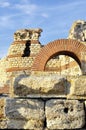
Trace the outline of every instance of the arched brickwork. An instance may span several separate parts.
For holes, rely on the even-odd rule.
[[[75,59],[78,63],[81,69],[82,69],[81,67],[82,59],[83,61],[81,54],[81,52],[86,52],[86,47],[85,45],[81,43],[76,40],[68,39],[62,39],[60,40],[56,40],[52,42],[49,43],[42,48],[36,57],[36,58],[33,65],[32,70],[35,71],[44,71],[46,63],[47,63],[47,61],[55,55],[57,55],[62,54],[67,55]]]

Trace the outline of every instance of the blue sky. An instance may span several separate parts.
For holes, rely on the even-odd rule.
[[[15,31],[19,29],[30,28],[42,28],[43,30],[42,34],[41,32],[40,42],[43,44],[47,44],[47,43],[56,39],[67,38],[70,28],[73,22],[80,19],[81,20],[86,20],[86,0],[0,0],[0,58],[5,56],[6,54],[7,56],[7,52],[10,45],[13,41],[13,35]]]

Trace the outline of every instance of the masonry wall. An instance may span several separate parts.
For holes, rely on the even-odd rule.
[[[78,64],[71,58],[67,56],[61,56],[51,57],[46,63],[44,71],[35,71],[35,72],[31,70],[34,62],[36,58],[43,46],[40,44],[39,40],[40,32],[43,30],[39,29],[32,30],[30,29],[26,29],[24,30],[20,30],[15,33],[14,34],[14,41],[11,45],[9,49],[8,54],[4,60],[3,58],[0,62],[0,97],[0,129],[17,129],[40,130],[47,130],[70,129],[79,129],[83,130],[86,129],[86,76],[81,74],[82,73]],[[40,57],[43,58],[43,54],[40,54]],[[85,46],[80,50],[84,50]],[[39,60],[37,64],[41,62]],[[76,44],[72,45],[76,46]],[[47,49],[45,52],[48,51]],[[45,55],[46,57],[46,52]]]
[[[0,129],[20,129],[37,130],[43,130],[48,129],[46,130],[70,129],[79,129],[83,130],[86,129],[85,124],[85,119],[86,107],[84,107],[86,103],[85,101],[79,102],[81,101],[75,100],[55,99],[42,100],[34,99],[15,99],[11,98],[5,99],[7,98],[1,98],[0,101]]]
[[[30,72],[32,67],[36,56],[41,49],[42,47],[40,43],[39,45],[39,42],[34,43],[33,45],[33,42],[30,46],[30,55],[28,56],[23,57],[22,55],[24,54],[25,46],[26,42],[24,41],[20,42],[22,43],[18,42],[15,43],[15,41],[10,47],[8,52],[8,56],[0,61],[0,75],[3,75],[0,78],[0,87],[4,87],[9,81],[9,80],[14,74],[14,77],[19,74],[24,73],[24,70],[28,75]],[[72,57],[64,56],[58,56],[58,58],[54,58],[56,57],[50,59],[47,63],[45,67],[45,71],[47,71],[56,72],[57,74],[68,75],[81,75],[81,71],[79,66],[76,61],[71,58]]]
[[[79,129],[83,130],[86,129],[86,122],[85,118],[86,112],[86,76],[63,76],[49,72],[32,72],[32,74],[28,76],[25,74],[17,76],[13,79],[10,80],[12,80],[10,88],[10,97],[0,97],[0,128],[3,129],[19,129],[38,130],[46,130],[71,129]]]
[[[14,42],[9,49],[8,54],[9,67],[8,67],[7,71],[12,71],[14,68],[14,72],[15,71],[19,69],[20,70],[24,70],[29,69],[30,70],[33,64],[34,60],[36,56],[40,50],[41,48],[41,44],[40,46],[39,42],[34,44],[32,43],[30,43],[30,47],[29,48],[26,46],[27,42],[26,42],[20,41],[22,42],[15,42],[17,43]],[[25,53],[25,49],[27,49],[27,54],[29,50],[30,52],[31,53],[27,55],[23,54]]]
[[[7,58],[4,58],[0,60],[0,87],[3,87],[6,83],[6,82],[8,79],[8,75],[6,71],[6,68],[8,68],[8,62]]]
[[[59,74],[66,75],[81,75],[82,73],[80,68],[77,62],[72,58],[68,56],[63,55],[59,55],[59,56],[53,58],[48,61],[45,67],[45,71],[55,71]]]

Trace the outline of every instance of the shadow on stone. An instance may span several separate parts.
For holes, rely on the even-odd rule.
[[[29,78],[30,76],[21,75],[17,77],[16,78],[14,82],[14,86],[13,84],[14,88],[14,93],[15,95],[23,97],[22,96],[36,95],[35,94],[41,95],[42,98],[43,94],[47,96],[48,95],[53,95],[55,94],[56,96],[61,95],[66,95],[70,93],[70,89],[71,85],[69,81],[68,80],[64,78],[60,78],[59,80],[57,79],[52,79],[54,80],[51,79],[47,80],[49,79],[44,80],[44,82],[41,78],[38,82],[35,78],[33,80],[33,77]],[[53,81],[48,82],[50,81],[48,80],[52,80]],[[41,79],[42,80],[42,84],[41,81]],[[51,84],[50,82],[51,82],[53,83]]]
[[[44,104],[42,100],[30,99],[7,99],[6,102],[6,106],[5,110],[6,112],[6,116],[8,119],[8,124],[7,122],[8,129],[31,129],[29,130],[37,129],[41,129],[39,130],[43,129],[45,116],[44,113]]]

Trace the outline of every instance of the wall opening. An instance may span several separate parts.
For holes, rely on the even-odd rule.
[[[58,74],[62,75],[60,74],[65,75],[81,75],[82,74],[80,66],[78,59],[77,60],[75,56],[73,59],[73,56],[70,56],[65,53],[59,53],[55,55],[54,55],[49,59],[45,65],[45,69],[43,70],[48,71],[56,71]],[[66,55],[61,55],[64,54]]]
[[[84,59],[82,57],[82,52],[86,52],[86,46],[75,40],[69,39],[59,39],[61,40],[56,40],[49,43],[42,48],[36,57],[32,67],[33,72],[34,71],[45,71],[45,69],[46,63],[54,56],[63,54],[61,55],[67,55],[73,58],[78,64],[82,72],[83,75],[85,73],[82,67],[84,66],[82,66],[82,62]]]
[[[26,42],[26,44],[23,55],[22,56],[22,57],[26,57],[30,56],[30,47],[31,41],[30,40]]]

